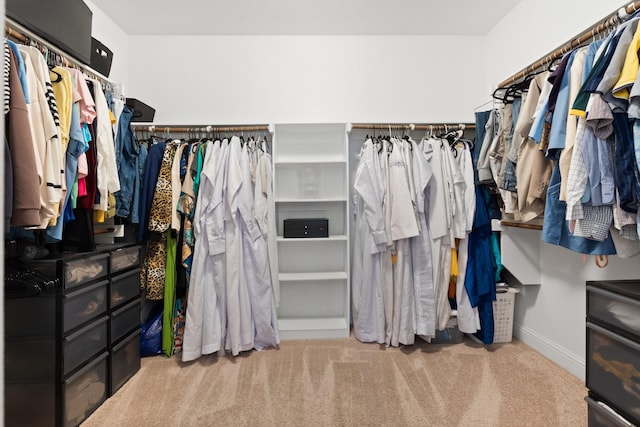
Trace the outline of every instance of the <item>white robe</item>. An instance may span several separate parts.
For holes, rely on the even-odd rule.
[[[238,198],[238,211],[240,215],[238,224],[241,228],[242,238],[243,266],[250,303],[250,311],[253,327],[253,338],[256,349],[260,349],[278,344],[275,330],[278,326],[273,324],[273,311],[275,310],[270,277],[267,243],[266,239],[256,218],[256,192],[252,183],[250,162],[247,144],[242,147],[240,163],[243,179]],[[262,217],[266,222],[266,202],[262,197],[258,197],[258,207]],[[261,186],[261,174],[257,173],[256,178]],[[260,188],[258,194],[263,194]],[[265,221],[263,228],[267,227]]]
[[[243,351],[251,350],[254,346],[254,327],[251,315],[251,307],[244,267],[245,260],[243,255],[240,203],[240,191],[243,184],[243,176],[241,164],[241,152],[240,139],[234,135],[229,144],[229,155],[227,167],[226,194],[227,216],[225,217],[226,273],[227,321],[227,329],[225,349],[231,351],[234,356]]]
[[[261,167],[264,174],[263,181],[263,186],[266,192],[267,214],[267,229],[266,227],[271,284],[275,305],[278,308],[280,300],[279,275],[277,248],[276,213],[275,212],[275,200],[273,194],[273,173],[272,168],[271,155],[267,153],[263,153],[260,158]],[[277,318],[277,311],[275,313]]]
[[[414,293],[411,256],[409,238],[419,235],[418,228],[411,191],[411,184],[408,178],[411,174],[404,150],[405,141],[395,141],[389,157],[389,180],[391,207],[391,231],[395,246],[395,261],[393,265],[393,305],[391,345],[396,347],[400,344],[411,345],[415,339],[415,318]]]
[[[393,313],[394,307],[393,300],[394,296],[392,256],[394,256],[395,251],[391,231],[392,214],[391,205],[391,193],[389,167],[389,151],[388,142],[383,141],[381,150],[378,155],[379,159],[381,180],[383,191],[383,209],[385,232],[387,239],[387,245],[386,249],[381,255],[382,289],[383,297],[385,328],[385,337],[384,341],[386,345],[390,345],[392,337]]]
[[[443,331],[446,327],[452,313],[448,299],[448,292],[451,263],[451,246],[450,231],[451,213],[449,192],[443,169],[443,162],[442,145],[440,140],[432,139],[424,142],[423,148],[433,172],[433,176],[428,185],[426,194],[426,206],[428,226],[431,234],[432,242],[432,259],[437,318],[437,329]]]
[[[425,191],[432,176],[432,172],[422,148],[414,141],[410,141],[412,145],[412,157],[414,186],[416,193],[416,205],[420,232],[419,236],[411,238],[411,252],[413,264],[413,276],[416,322],[416,334],[423,336],[434,336],[436,325],[436,309],[432,260],[431,255],[432,242],[425,214]]]
[[[479,320],[477,309],[472,307],[467,293],[464,284],[468,259],[468,230],[473,224],[473,215],[469,216],[469,210],[475,211],[475,203],[467,209],[466,202],[469,196],[467,192],[467,185],[473,185],[473,176],[470,184],[466,181],[463,167],[467,167],[467,155],[470,162],[470,153],[466,148],[456,149],[456,156],[446,144],[443,152],[447,161],[445,172],[449,177],[453,208],[452,222],[454,226],[452,230],[453,234],[451,242],[455,248],[455,239],[459,239],[459,245],[457,249],[458,275],[456,281],[456,299],[458,328],[465,333],[476,333],[479,326]]]
[[[213,263],[211,258],[216,257],[210,253],[209,231],[206,225],[207,217],[206,212],[215,202],[215,181],[218,170],[218,163],[220,156],[220,144],[210,144],[207,148],[200,179],[200,185],[193,222],[195,242],[187,308],[185,318],[185,327],[183,341],[182,360],[185,362],[197,359],[202,355],[216,352],[222,348],[220,313],[217,309],[217,296],[214,281]]]
[[[359,164],[354,178],[354,203],[355,225],[356,229],[354,241],[352,267],[352,313],[354,328],[354,334],[359,341],[366,342],[372,342],[385,343],[385,316],[383,294],[382,254],[386,251],[387,238],[384,228],[384,219],[383,202],[384,192],[377,149],[371,140],[367,140],[361,151]]]
[[[389,156],[389,179],[391,214],[391,235],[393,241],[410,238],[419,235],[418,227],[410,188],[408,165],[404,156],[402,141],[398,141],[393,145],[393,149]]]

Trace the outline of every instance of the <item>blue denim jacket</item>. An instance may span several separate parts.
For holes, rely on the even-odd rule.
[[[142,184],[144,177],[145,166],[148,153],[147,147],[144,145],[140,145],[138,149],[138,155],[136,163],[137,173],[134,182],[133,200],[131,212],[131,222],[134,224],[140,224],[140,201]]]
[[[559,90],[551,122],[552,126],[549,135],[549,144],[547,152],[547,157],[554,159],[558,159],[562,150],[564,149],[566,140],[566,126],[569,109],[569,94],[570,70],[572,66],[576,51],[574,51],[570,54],[566,67],[566,71],[563,75],[559,85]]]
[[[559,200],[560,188],[560,175],[559,166],[556,162],[549,185],[547,192],[542,238],[544,242],[560,246],[581,253],[589,255],[615,255],[616,251],[610,234],[604,242],[601,242],[572,235],[565,219],[566,215],[566,202]]]
[[[128,218],[131,212],[134,195],[134,183],[138,172],[137,163],[138,151],[135,142],[135,137],[130,125],[133,116],[133,112],[126,104],[119,119],[115,145],[116,164],[119,173],[120,187],[120,191],[115,194],[116,200],[116,215],[120,217]]]

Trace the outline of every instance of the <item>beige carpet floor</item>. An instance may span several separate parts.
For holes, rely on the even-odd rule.
[[[586,405],[582,399],[587,393],[582,381],[519,341],[485,347],[467,339],[459,345],[436,345],[419,342],[408,348],[386,348],[373,344],[363,344],[351,338],[339,340],[284,341],[278,349],[251,352],[235,358],[210,356],[185,364],[177,358],[152,357],[143,359],[141,371],[83,423],[82,427],[105,426],[410,426],[586,426]]]

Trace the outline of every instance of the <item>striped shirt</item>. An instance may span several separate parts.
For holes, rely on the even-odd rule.
[[[4,115],[8,114],[10,110],[10,87],[9,83],[10,65],[10,48],[6,41],[4,43],[4,67],[3,69],[4,73],[4,77],[3,81],[4,85]]]

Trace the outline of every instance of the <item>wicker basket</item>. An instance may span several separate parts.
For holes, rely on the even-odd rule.
[[[512,341],[513,324],[515,297],[519,290],[510,287],[508,288],[499,289],[496,295],[496,299],[493,303],[494,319],[494,338],[493,343],[507,343]]]

